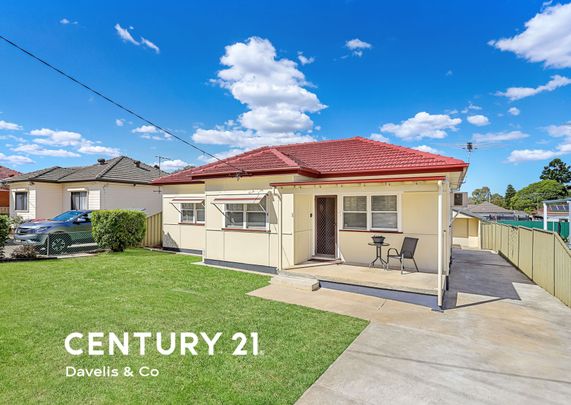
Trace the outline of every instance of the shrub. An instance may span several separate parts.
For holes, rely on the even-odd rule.
[[[145,235],[146,227],[146,214],[140,211],[116,209],[118,210],[100,210],[92,212],[92,233],[95,241],[101,248],[108,248],[115,252],[122,252],[126,248],[140,245]]]
[[[37,258],[38,254],[38,253],[34,246],[28,245],[21,245],[14,249],[14,250],[11,254],[11,258],[18,259],[33,259]]]
[[[8,216],[4,215],[0,215],[0,257],[1,259],[4,255],[4,247],[10,231],[10,221]]]

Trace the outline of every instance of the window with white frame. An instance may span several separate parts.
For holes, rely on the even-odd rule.
[[[71,210],[86,210],[88,207],[88,195],[87,191],[74,191],[72,192],[71,193],[71,201],[70,206]]]
[[[399,227],[398,199],[398,195],[374,195],[370,196],[343,196],[343,229],[350,230],[390,230],[397,231]]]
[[[27,190],[22,192],[15,192],[14,195],[14,207],[15,211],[27,211],[28,209],[28,194]]]
[[[343,199],[343,228],[346,229],[367,230],[367,196],[345,196]]]
[[[225,204],[225,227],[229,228],[256,229],[266,229],[268,223],[266,209],[266,198],[264,197],[259,203],[243,204]]]
[[[390,230],[398,230],[398,212],[397,195],[378,195],[376,196],[371,196],[371,229]]]
[[[201,224],[205,222],[205,207],[204,202],[199,202],[197,203],[181,203],[181,207],[180,211],[181,215],[181,223],[197,223]]]

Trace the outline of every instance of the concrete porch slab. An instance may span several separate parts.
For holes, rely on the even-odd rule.
[[[437,274],[425,272],[412,272],[408,271],[403,274],[398,270],[391,269],[387,270],[375,267],[371,268],[366,266],[345,264],[328,264],[319,266],[305,267],[295,267],[283,271],[283,273],[295,276],[313,278],[322,281],[362,286],[382,289],[408,292],[429,295],[437,296]]]

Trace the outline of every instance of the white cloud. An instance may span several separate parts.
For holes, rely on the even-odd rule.
[[[81,154],[98,154],[110,156],[120,156],[119,149],[100,145],[96,142],[84,138],[80,133],[71,131],[59,131],[46,128],[32,130],[29,134],[35,137],[34,144],[27,144],[23,143],[12,150],[30,154],[46,156],[73,157],[77,157]],[[55,147],[71,147],[74,151],[62,149],[44,149],[38,145],[45,145]]]
[[[302,52],[300,50],[297,54],[298,59],[302,65],[305,65],[313,63],[315,60],[315,58],[313,57],[308,57],[304,56]]]
[[[125,119],[116,119],[115,122],[116,125],[120,127],[123,127],[125,123]]]
[[[484,115],[473,115],[467,117],[467,121],[472,124],[476,126],[485,126],[490,124],[489,119]]]
[[[546,129],[549,134],[550,135],[554,137],[569,137],[571,141],[571,122],[561,125],[549,125]]]
[[[346,47],[350,50],[351,50],[353,55],[360,57],[363,55],[363,50],[370,49],[372,48],[372,45],[359,39],[358,40],[357,38],[346,41],[345,46]]]
[[[482,110],[482,107],[479,106],[474,104],[471,102],[469,102],[468,106],[461,110],[461,113],[466,114],[472,110],[477,111]]]
[[[218,72],[218,78],[212,82],[229,91],[234,98],[249,108],[235,120],[230,120],[211,129],[197,128],[192,136],[195,142],[208,144],[231,145],[240,148],[252,148],[264,145],[311,141],[315,139],[310,134],[313,128],[313,122],[307,113],[317,113],[327,107],[319,101],[316,95],[305,88],[308,84],[303,73],[297,67],[294,61],[287,59],[277,59],[275,49],[269,40],[251,36],[247,41],[226,46],[225,52],[220,61],[226,68]]]
[[[66,131],[57,131],[45,128],[30,131],[30,135],[40,137],[42,137],[34,140],[35,143],[52,146],[72,146],[79,145],[83,139],[82,135],[76,132]]]
[[[44,148],[37,144],[24,144],[12,149],[15,152],[25,153],[28,154],[41,156],[60,157],[78,157],[81,156],[77,153],[69,151],[62,149],[48,149]]]
[[[416,147],[411,148],[422,152],[425,152],[435,154],[439,154],[443,153],[439,150],[427,145],[420,145]]]
[[[151,140],[157,140],[161,141],[166,140],[172,140],[172,135],[171,135],[159,130],[155,127],[151,125],[143,125],[136,128],[130,132],[142,134],[140,138]]]
[[[457,131],[457,126],[463,121],[459,118],[453,118],[445,114],[430,114],[426,112],[419,112],[413,117],[401,122],[400,124],[388,123],[381,126],[380,131],[392,133],[399,138],[406,140],[419,140],[423,138],[433,138],[440,139],[446,137],[446,130]]]
[[[109,147],[98,145],[93,144],[89,142],[82,145],[77,151],[84,154],[91,154],[104,155],[112,157],[116,157],[121,155],[120,150],[117,148]]]
[[[131,131],[134,133],[147,133],[145,134],[154,133],[158,133],[159,131],[155,126],[149,125],[143,125],[141,126],[136,128]]]
[[[177,170],[179,170],[190,165],[190,164],[186,162],[179,159],[175,159],[173,160],[169,160],[161,162],[160,166],[161,170],[169,172]],[[154,165],[158,165],[157,161]]]
[[[116,31],[119,36],[124,42],[128,42],[134,45],[139,46],[143,46],[153,50],[156,54],[160,54],[160,49],[157,45],[146,38],[140,36],[139,41],[136,40],[132,35],[130,31],[132,31],[134,27],[130,26],[126,28],[121,27],[117,22],[114,27]]]
[[[2,120],[0,120],[0,130],[22,130],[22,126],[14,123],[9,122]]]
[[[534,149],[516,150],[512,151],[508,158],[508,161],[514,163],[525,161],[542,160],[550,159],[554,157],[571,153],[571,123],[567,123],[562,125],[551,125],[545,128],[550,136],[558,138],[563,138],[561,142],[555,148],[550,150],[542,149]]]
[[[138,46],[140,43],[134,39],[130,32],[128,28],[124,28],[120,26],[121,25],[117,23],[114,27],[116,31],[119,36],[123,41],[132,43],[133,44]]]
[[[512,163],[516,163],[526,161],[530,161],[543,160],[550,159],[561,154],[560,152],[540,149],[532,149],[534,150],[527,149],[522,150],[516,150],[512,151],[508,157],[508,162]]]
[[[270,134],[259,133],[249,130],[242,130],[234,128],[227,129],[221,128],[217,129],[197,129],[193,135],[193,140],[198,143],[220,145],[231,145],[236,146],[245,150],[268,145],[274,145],[295,143],[310,142],[315,140],[313,136],[293,133],[280,134],[282,133],[268,133]]]
[[[159,47],[149,40],[143,37],[141,37],[141,44],[153,50],[158,54],[160,53],[160,51]]]
[[[511,115],[516,116],[520,115],[520,110],[516,107],[512,107],[508,109],[508,111]]]
[[[369,138],[372,140],[381,142],[390,143],[390,139],[385,136],[381,134],[375,133],[374,133],[369,136]]]
[[[6,154],[0,152],[0,162],[2,162],[11,165],[31,164],[35,163],[33,160],[28,157],[24,156],[16,155],[4,155]]]
[[[503,51],[510,51],[514,53],[519,57],[523,58],[531,62],[543,62],[544,66],[554,68],[562,68],[571,67],[571,3],[563,5],[559,4],[546,8],[525,23],[525,30],[519,34],[509,38],[505,38],[490,41],[489,44]]]
[[[68,24],[77,25],[78,23],[78,21],[71,21],[68,19],[64,17],[59,22],[60,24],[65,25],[70,25]]]
[[[504,132],[492,132],[483,134],[477,133],[473,135],[473,141],[481,143],[487,142],[491,143],[516,140],[527,138],[529,135],[520,131],[516,131]]]
[[[506,97],[513,101],[521,99],[538,94],[544,92],[549,92],[561,87],[571,84],[571,79],[558,75],[554,75],[549,82],[544,85],[541,85],[535,88],[527,87],[512,87],[508,88],[505,92],[496,92],[496,95]]]

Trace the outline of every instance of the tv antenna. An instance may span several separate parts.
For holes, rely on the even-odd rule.
[[[158,166],[159,174],[160,176],[162,171],[161,168],[161,163],[163,160],[168,161],[173,159],[164,156],[158,155],[154,156],[158,159]]]

